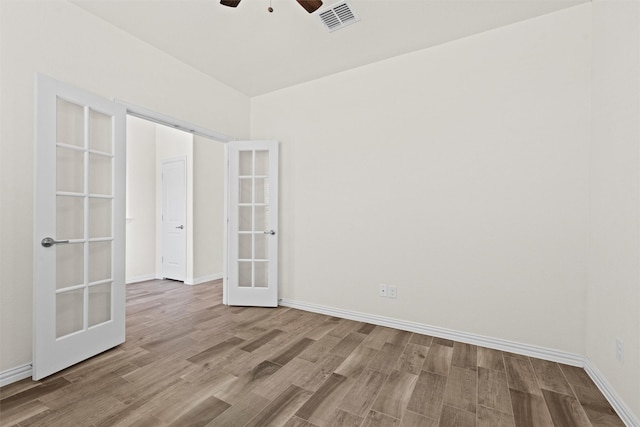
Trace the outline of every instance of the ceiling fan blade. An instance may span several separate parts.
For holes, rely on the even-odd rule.
[[[297,0],[297,1],[308,13],[312,13],[314,12],[324,4],[321,0]]]
[[[237,7],[241,0],[220,0],[220,4],[230,7]]]

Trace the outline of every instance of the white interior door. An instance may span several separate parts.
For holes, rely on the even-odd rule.
[[[176,159],[162,161],[162,277],[182,281],[186,279],[186,158]]]
[[[230,305],[276,307],[278,302],[278,141],[235,141],[227,144],[228,168],[228,228],[227,235],[228,247],[227,264],[226,303]]]
[[[34,228],[34,333],[33,378],[37,380],[120,344],[125,341],[125,275],[124,271],[125,237],[125,108],[107,100],[43,76],[37,76],[36,180]]]

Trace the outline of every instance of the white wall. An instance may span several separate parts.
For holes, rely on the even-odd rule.
[[[126,277],[127,283],[155,277],[156,267],[156,175],[156,159],[155,154],[156,124],[128,115],[127,120],[127,204],[126,245]]]
[[[640,422],[640,99],[640,1],[593,1],[594,66],[591,181],[591,223],[590,236],[586,355],[592,363],[606,378]],[[615,338],[623,339],[625,352],[624,364],[616,361]]]
[[[394,318],[580,354],[585,352],[586,261],[588,196],[591,24],[590,5],[584,5],[251,99],[251,138],[281,140],[281,296],[287,299]],[[376,296],[379,282],[398,285],[397,300]]]
[[[117,98],[183,120],[239,138],[247,138],[249,133],[249,100],[246,96],[176,60],[73,5],[63,0],[34,1],[2,0],[0,4],[0,54],[1,58],[0,131],[0,193],[2,209],[0,213],[0,293],[0,373],[31,362],[33,261],[32,246],[34,238],[32,220],[33,213],[34,73],[40,72],[109,98]]]
[[[195,136],[193,149],[194,155],[194,272],[196,282],[221,278],[223,274],[224,225],[224,144],[203,137]]]

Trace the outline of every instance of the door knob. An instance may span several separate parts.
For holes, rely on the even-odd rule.
[[[264,234],[273,235],[274,235],[277,233],[273,230],[267,230],[269,231],[264,231]]]
[[[58,241],[50,237],[46,237],[42,239],[41,244],[44,247],[50,247],[56,244],[68,244],[70,240],[62,240]]]
[[[184,225],[179,225],[181,226],[177,226],[176,229],[184,229]]]

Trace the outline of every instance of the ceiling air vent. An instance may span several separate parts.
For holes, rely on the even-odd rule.
[[[324,26],[331,32],[339,29],[351,24],[359,21],[348,1],[342,1],[331,6],[319,12],[319,16]]]

